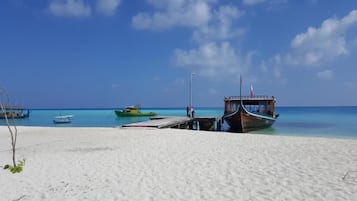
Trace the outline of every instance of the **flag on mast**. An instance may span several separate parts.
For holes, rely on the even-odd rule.
[[[250,90],[250,97],[253,98],[254,96],[253,87],[251,83]]]

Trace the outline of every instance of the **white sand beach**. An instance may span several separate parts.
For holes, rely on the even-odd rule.
[[[249,134],[239,134],[169,129],[125,128],[64,128],[18,127],[19,132],[17,150],[17,159],[27,158],[23,173],[13,174],[6,170],[0,170],[0,200],[8,201],[69,200],[101,200],[155,201],[180,200],[184,201],[205,200],[215,201],[238,200],[271,201],[290,200],[332,200],[357,200],[357,140],[276,136]],[[0,127],[0,165],[11,164],[10,138],[6,127]]]

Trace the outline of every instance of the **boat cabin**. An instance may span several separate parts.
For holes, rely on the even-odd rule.
[[[128,106],[121,112],[127,113],[136,114],[140,112],[139,107],[133,106]]]
[[[233,96],[229,97],[225,97],[224,100],[224,114],[230,113],[235,111],[238,110],[241,101],[247,110],[250,112],[258,114],[262,114],[272,116],[274,115],[275,108],[275,104],[276,100],[275,100],[274,96],[268,97],[270,96],[256,96],[252,97],[248,96]]]

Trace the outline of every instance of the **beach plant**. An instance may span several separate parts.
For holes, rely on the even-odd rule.
[[[6,170],[7,169],[9,169],[11,173],[20,173],[23,169],[24,164],[25,166],[25,159],[21,160],[19,160],[18,163],[13,166],[8,164],[7,164],[2,168]]]
[[[9,97],[5,89],[1,88],[0,89],[0,104],[1,110],[4,115],[5,123],[9,131],[11,139],[12,160],[12,165],[7,164],[3,166],[3,169],[7,169],[11,171],[9,172],[15,173],[19,173],[22,171],[25,164],[25,159],[21,160],[19,160],[17,164],[16,161],[16,144],[17,140],[18,132],[15,122],[14,116],[12,115],[11,114],[9,118],[6,109],[5,104],[9,104]]]

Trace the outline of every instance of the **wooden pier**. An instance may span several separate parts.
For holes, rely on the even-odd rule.
[[[149,119],[151,120],[146,121],[133,123],[122,125],[122,127],[136,127],[161,128],[175,128],[184,129],[205,130],[209,130],[214,131],[221,130],[221,118],[217,117],[199,117],[191,118],[183,116],[159,116],[157,117],[153,117]]]

